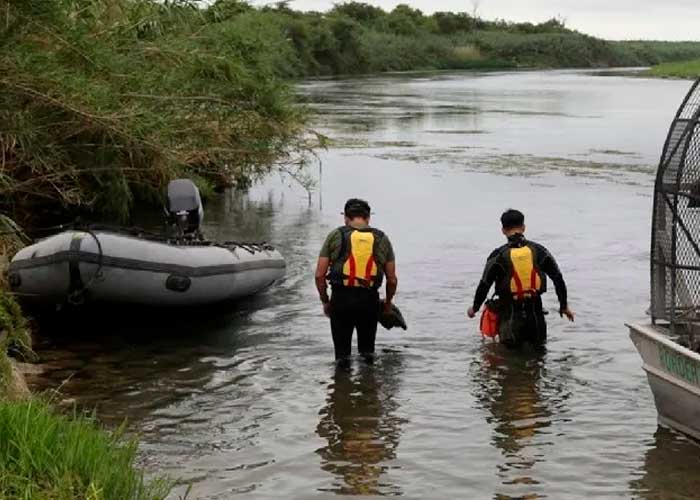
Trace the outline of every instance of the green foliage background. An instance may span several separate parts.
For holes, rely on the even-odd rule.
[[[126,221],[135,202],[158,202],[165,182],[177,176],[190,176],[206,193],[228,185],[246,185],[279,164],[302,166],[310,145],[304,110],[295,102],[290,81],[304,77],[431,69],[491,69],[525,67],[585,67],[643,65],[700,57],[699,43],[606,42],[571,30],[557,19],[538,24],[483,20],[464,13],[438,12],[429,16],[404,4],[388,12],[367,4],[353,2],[337,4],[330,12],[298,12],[283,3],[258,9],[237,0],[219,0],[209,5],[187,0],[0,0],[0,193],[0,211],[23,223],[28,218],[45,218],[47,213],[74,210]]]

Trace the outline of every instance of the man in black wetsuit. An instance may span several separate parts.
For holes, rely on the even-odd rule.
[[[546,343],[547,331],[541,296],[546,290],[546,279],[547,275],[553,281],[560,306],[560,316],[566,316],[570,321],[574,321],[574,314],[567,304],[567,287],[555,259],[544,246],[527,240],[524,235],[525,229],[524,216],[521,212],[511,209],[502,214],[501,220],[503,233],[508,239],[508,243],[493,251],[487,261],[483,275],[476,292],[473,305],[468,311],[468,317],[473,318],[487,298],[491,286],[495,283],[495,289],[498,296],[499,338],[502,343],[512,346],[518,346],[527,341],[534,345],[540,346]]]

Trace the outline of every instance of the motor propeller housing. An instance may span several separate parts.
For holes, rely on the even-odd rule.
[[[170,182],[167,187],[167,211],[169,218],[175,224],[182,236],[195,236],[200,234],[200,227],[203,221],[204,213],[200,193],[195,184],[190,179],[177,179]]]

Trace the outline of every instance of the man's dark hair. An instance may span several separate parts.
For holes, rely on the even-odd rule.
[[[525,218],[523,213],[517,210],[509,209],[503,213],[501,217],[501,221],[503,229],[508,230],[524,226],[524,220]]]
[[[344,208],[344,215],[350,218],[358,217],[369,218],[371,211],[369,204],[365,200],[353,198],[347,201]]]

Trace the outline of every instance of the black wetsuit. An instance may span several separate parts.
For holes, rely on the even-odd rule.
[[[335,359],[339,360],[350,357],[351,353],[353,330],[357,329],[358,352],[366,357],[373,355],[375,350],[375,342],[378,325],[379,313],[379,295],[377,290],[372,288],[353,288],[334,285],[331,297],[331,328],[335,351]]]
[[[555,259],[544,246],[527,240],[521,233],[509,237],[508,243],[493,251],[487,261],[483,275],[476,292],[473,306],[474,311],[478,311],[486,299],[492,285],[496,283],[496,293],[499,298],[499,337],[501,342],[508,345],[519,345],[526,341],[538,345],[545,344],[547,337],[547,329],[542,305],[541,294],[546,292],[546,277],[542,276],[542,286],[539,295],[521,300],[515,300],[510,288],[509,264],[507,260],[508,249],[529,246],[533,249],[535,260],[535,267],[553,281],[562,312],[567,308],[567,287]]]

